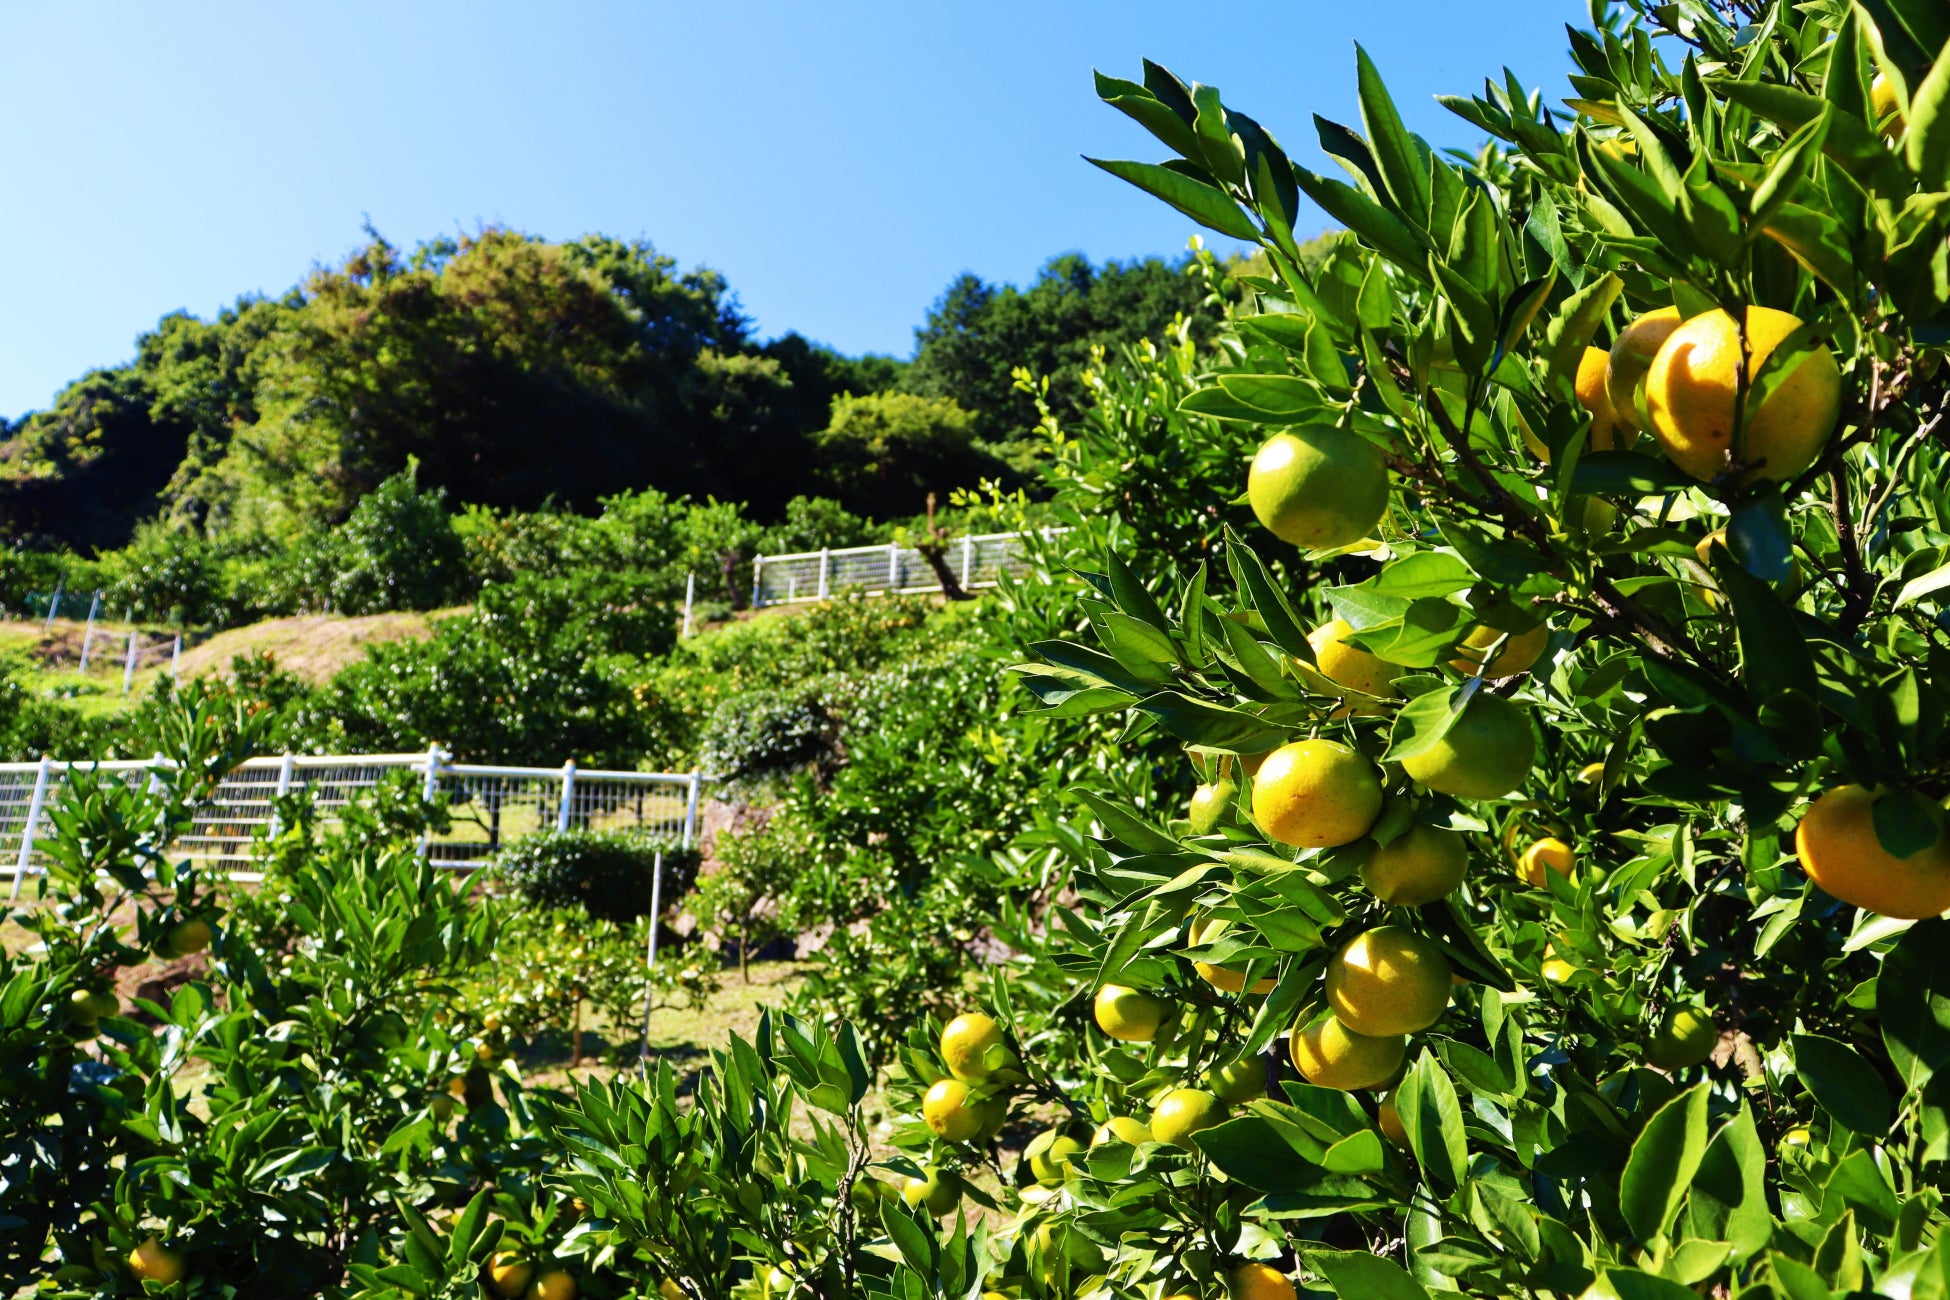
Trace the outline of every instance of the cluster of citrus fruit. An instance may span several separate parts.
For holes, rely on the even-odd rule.
[[[493,1294],[505,1300],[574,1300],[578,1293],[578,1285],[573,1275],[558,1267],[538,1269],[534,1261],[517,1251],[501,1251],[490,1259],[486,1268],[486,1283]]]
[[[923,1097],[922,1116],[929,1129],[941,1140],[954,1144],[991,1142],[1007,1120],[1010,1086],[1023,1080],[1016,1057],[997,1022],[983,1012],[959,1014],[945,1026],[938,1042],[941,1062],[948,1073],[933,1082]],[[962,1196],[961,1182],[954,1173],[929,1164],[921,1177],[907,1179],[899,1193],[909,1205],[924,1206],[937,1216],[952,1212]]]

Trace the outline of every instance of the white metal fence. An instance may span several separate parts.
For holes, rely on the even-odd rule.
[[[448,832],[427,837],[423,850],[440,866],[467,870],[484,865],[498,847],[540,829],[636,830],[677,839],[686,848],[694,838],[702,774],[579,770],[572,761],[557,769],[449,763],[437,749],[421,754],[306,756],[288,754],[250,759],[226,776],[196,811],[193,826],[172,848],[173,853],[243,880],[255,879],[253,844],[273,827],[276,797],[307,790],[322,821],[330,824],[347,805],[396,773],[411,773],[425,795],[445,794],[452,822]],[[144,779],[168,759],[67,764],[46,758],[37,763],[0,764],[0,873],[11,873],[16,896],[23,878],[46,870],[46,859],[36,845],[48,835],[47,810],[56,805],[74,767],[112,774],[129,781]]]
[[[754,607],[823,599],[851,588],[868,595],[923,594],[943,590],[937,574],[918,549],[892,544],[763,556],[754,559],[752,602]],[[964,590],[994,586],[1001,572],[1019,573],[1026,567],[1019,533],[969,535],[948,544],[944,561]],[[1062,530],[1044,529],[1046,538]]]

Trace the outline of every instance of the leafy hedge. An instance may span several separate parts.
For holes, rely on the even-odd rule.
[[[495,869],[530,902],[540,907],[557,908],[580,904],[597,919],[625,924],[649,913],[655,856],[663,854],[665,900],[686,891],[696,877],[701,855],[673,840],[632,833],[575,829],[567,831],[544,831],[529,835],[502,849],[495,857]]]

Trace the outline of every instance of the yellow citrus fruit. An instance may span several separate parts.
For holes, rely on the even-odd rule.
[[[1604,761],[1595,761],[1582,766],[1574,777],[1579,784],[1595,784],[1602,780],[1606,766]]]
[[[1236,797],[1238,788],[1234,781],[1223,779],[1217,782],[1201,784],[1197,787],[1190,803],[1189,817],[1194,833],[1201,835],[1210,834],[1219,824]]]
[[[1546,981],[1554,983],[1566,983],[1575,976],[1577,969],[1564,960],[1547,954],[1546,958],[1541,964],[1540,973]]]
[[[1820,888],[1845,903],[1898,919],[1924,919],[1950,910],[1950,844],[1946,844],[1940,823],[1937,843],[1899,860],[1882,849],[1873,825],[1872,812],[1877,793],[1856,785],[1844,785],[1824,793],[1805,814],[1796,831],[1796,851],[1803,870]]]
[[[553,1269],[539,1275],[530,1285],[526,1293],[526,1300],[576,1300],[578,1286],[573,1276],[564,1270]]]
[[[1807,1125],[1797,1125],[1784,1133],[1779,1144],[1784,1147],[1797,1147],[1804,1148],[1810,1145],[1812,1141],[1812,1133]]]
[[[1520,873],[1532,887],[1543,888],[1546,882],[1546,870],[1569,877],[1576,863],[1575,852],[1570,845],[1555,837],[1548,837],[1532,843],[1522,855],[1519,866]]]
[[[956,1017],[943,1028],[940,1041],[942,1059],[952,1074],[963,1081],[978,1082],[987,1078],[1007,1051],[1002,1030],[992,1018],[983,1013],[966,1013]]]
[[[1734,408],[1741,356],[1740,334],[1731,315],[1717,310],[1689,320],[1664,341],[1645,380],[1652,432],[1670,461],[1702,482],[1722,475],[1734,453],[1748,467],[1737,479],[1743,484],[1757,479],[1784,482],[1812,465],[1837,424],[1841,399],[1841,374],[1831,350],[1819,344],[1757,409],[1747,411],[1742,447],[1733,449]],[[1769,355],[1802,321],[1789,313],[1750,305],[1745,318],[1753,376]]]
[[[1241,1265],[1232,1271],[1229,1278],[1231,1300],[1297,1300],[1296,1289],[1286,1276],[1266,1264],[1252,1262]]]
[[[1502,645],[1480,674],[1487,679],[1498,680],[1522,674],[1530,669],[1544,652],[1551,635],[1548,623],[1541,623],[1530,630],[1509,635],[1505,641],[1505,631],[1480,623],[1457,646],[1457,657],[1449,661],[1451,667],[1466,675],[1476,675],[1491,647],[1502,641]]]
[[[1346,546],[1369,536],[1386,510],[1389,497],[1388,473],[1382,455],[1371,443],[1349,431],[1322,426],[1305,426],[1274,435],[1263,444],[1253,459],[1248,478],[1247,497],[1259,522],[1281,539],[1304,549],[1326,550]]]
[[[1522,707],[1501,697],[1480,693],[1473,698],[1440,741],[1426,751],[1403,760],[1402,766],[1409,776],[1436,791],[1464,798],[1484,799],[1499,798],[1517,789],[1528,778],[1534,755],[1534,743],[1528,715]]]
[[[923,1098],[923,1117],[929,1128],[945,1141],[959,1143],[974,1140],[982,1129],[985,1117],[979,1106],[971,1100],[970,1089],[966,1083],[955,1079],[945,1079],[934,1082]]]
[[[1893,138],[1902,135],[1906,129],[1906,124],[1901,116],[1901,107],[1895,88],[1888,80],[1886,74],[1879,73],[1871,84],[1871,111],[1882,135]]]
[[[1093,1147],[1112,1141],[1118,1141],[1136,1146],[1153,1140],[1149,1127],[1143,1122],[1132,1117],[1114,1116],[1097,1128],[1090,1143]]]
[[[1069,1169],[1070,1158],[1084,1150],[1081,1142],[1057,1130],[1048,1130],[1034,1137],[1025,1149],[1023,1155],[1035,1180],[1046,1187],[1061,1184]]]
[[[159,956],[166,958],[176,958],[200,951],[207,947],[213,936],[213,931],[208,923],[200,919],[192,919],[178,923],[166,932],[156,950]]]
[[[167,1284],[179,1282],[186,1274],[186,1261],[181,1254],[162,1245],[157,1237],[151,1236],[135,1247],[127,1257],[127,1264],[132,1275],[139,1280],[147,1281],[151,1280]]]
[[[924,1177],[905,1179],[899,1195],[909,1207],[924,1207],[933,1215],[940,1217],[953,1211],[959,1202],[961,1195],[959,1180],[952,1174],[931,1165],[924,1168]]]
[[[1335,1015],[1346,1028],[1369,1037],[1379,1038],[1416,1032],[1434,1023],[1448,1006],[1451,984],[1449,963],[1435,944],[1401,926],[1383,926],[1362,932],[1347,943],[1328,964],[1325,981],[1326,995]]]
[[[1351,842],[1366,834],[1381,810],[1383,790],[1375,763],[1348,746],[1330,740],[1314,739],[1291,743],[1271,753],[1255,778],[1252,803],[1254,817],[1261,830],[1278,842],[1301,847],[1329,847]]]
[[[681,1286],[673,1279],[666,1277],[659,1282],[658,1289],[659,1295],[665,1300],[690,1300]]]
[[[1197,1150],[1195,1133],[1223,1120],[1223,1105],[1213,1093],[1197,1089],[1181,1088],[1167,1093],[1155,1106],[1149,1125],[1154,1140],[1192,1150]]]
[[[1664,307],[1640,316],[1619,333],[1608,355],[1606,386],[1616,428],[1628,434],[1643,432],[1651,426],[1646,406],[1645,381],[1657,352],[1666,340],[1683,322],[1677,307]]]
[[[1243,754],[1239,756],[1240,767],[1249,776],[1256,776],[1266,760],[1274,751],[1264,751],[1256,754]]]
[[[1409,1147],[1409,1139],[1395,1100],[1394,1090],[1390,1090],[1380,1098],[1377,1108],[1377,1120],[1379,1129],[1387,1140],[1398,1147]]]
[[[1107,984],[1099,989],[1094,1001],[1094,1013],[1097,1024],[1110,1037],[1123,1041],[1151,1042],[1174,1009],[1174,1004],[1168,1000],[1121,985]]]
[[[1240,993],[1244,988],[1244,972],[1202,961],[1194,961],[1194,968],[1201,977],[1214,987],[1229,993]],[[1193,921],[1188,928],[1187,939],[1191,945],[1216,942],[1230,925],[1227,921],[1206,918]],[[1252,991],[1257,995],[1269,994],[1277,983],[1270,975],[1257,981]]]
[[[1355,1033],[1329,1014],[1304,1027],[1297,1025],[1289,1040],[1289,1053],[1294,1066],[1308,1082],[1318,1086],[1345,1091],[1376,1087],[1389,1081],[1403,1065],[1407,1039],[1402,1036],[1375,1038]]]
[[[1258,1056],[1241,1056],[1223,1065],[1214,1067],[1207,1072],[1207,1081],[1213,1093],[1222,1101],[1229,1104],[1244,1104],[1265,1095],[1267,1087],[1266,1066]]]
[[[1587,346],[1581,357],[1574,383],[1577,400],[1592,417],[1589,442],[1590,450],[1612,450],[1616,445],[1616,417],[1607,386],[1610,357],[1608,350]]]
[[[534,1265],[513,1251],[503,1251],[494,1255],[488,1263],[489,1283],[491,1289],[505,1300],[515,1300],[523,1294],[534,1274]]]
[[[1415,907],[1443,898],[1461,883],[1467,868],[1467,848],[1462,834],[1421,823],[1413,823],[1407,831],[1374,851],[1359,868],[1363,883],[1378,900],[1393,906]]]
[[[1336,618],[1309,633],[1308,640],[1314,652],[1318,673],[1333,684],[1370,696],[1389,698],[1399,694],[1394,682],[1405,671],[1360,648],[1346,643],[1345,639],[1354,629],[1344,620]],[[1380,711],[1380,705],[1364,704],[1360,711]]]
[[[1719,1033],[1711,1017],[1693,1008],[1683,1007],[1669,1010],[1662,1019],[1658,1029],[1647,1043],[1646,1056],[1648,1063],[1668,1071],[1683,1069],[1703,1063],[1710,1058],[1718,1042]]]

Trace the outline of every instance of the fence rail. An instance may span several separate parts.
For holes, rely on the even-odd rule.
[[[530,832],[546,829],[640,830],[676,838],[687,848],[694,837],[702,774],[581,770],[572,762],[556,768],[454,764],[435,748],[425,753],[313,756],[288,754],[249,759],[223,778],[196,810],[192,827],[172,847],[173,853],[243,880],[256,880],[254,844],[274,827],[277,797],[308,790],[322,822],[335,823],[346,806],[396,773],[418,774],[423,795],[446,794],[451,822],[448,831],[426,837],[421,848],[438,866],[467,870],[485,865],[496,849]],[[38,846],[48,831],[47,811],[56,805],[75,768],[139,781],[172,764],[159,758],[66,764],[46,757],[37,763],[0,764],[0,874],[12,874],[15,897],[25,877],[45,872],[48,859]]]
[[[754,559],[752,607],[825,599],[841,590],[856,589],[867,595],[924,594],[942,591],[941,580],[919,549],[892,544],[762,556]],[[1021,549],[1021,533],[967,535],[947,545],[944,563],[965,591],[994,586],[1001,572],[1019,573],[1028,566]],[[1041,534],[1048,538],[1064,530],[1043,528]]]

